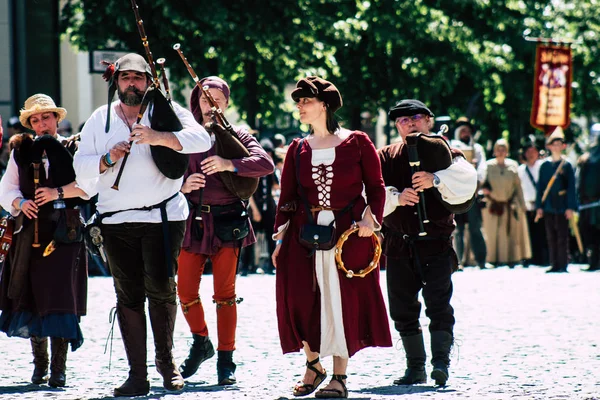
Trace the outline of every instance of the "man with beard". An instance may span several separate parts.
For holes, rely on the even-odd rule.
[[[81,140],[74,162],[77,178],[94,183],[98,194],[97,208],[101,224],[105,248],[114,282],[117,299],[116,312],[130,368],[129,376],[123,385],[114,390],[114,396],[135,396],[148,394],[150,387],[147,375],[147,365],[145,299],[148,298],[150,320],[154,338],[157,370],[163,376],[163,386],[168,390],[182,390],[184,382],[174,363],[172,355],[174,323],[177,311],[175,275],[177,271],[177,262],[185,230],[185,222],[189,213],[186,199],[180,191],[184,178],[171,179],[162,174],[155,163],[150,146],[164,146],[180,153],[194,153],[208,150],[211,144],[208,134],[194,119],[191,113],[175,103],[171,104],[182,126],[177,132],[160,132],[152,129],[150,120],[154,121],[155,104],[151,103],[137,124],[136,119],[140,111],[143,95],[151,84],[151,71],[145,59],[139,55],[131,53],[124,56],[108,67],[106,78],[109,78],[109,105],[98,108],[87,121],[81,133]],[[124,157],[129,152],[129,156],[117,191],[112,188]],[[111,102],[116,90],[120,100]]]
[[[399,385],[408,385],[425,383],[427,379],[425,369],[426,354],[421,326],[419,322],[421,306],[417,296],[421,290],[426,304],[426,314],[430,319],[431,349],[433,370],[430,377],[440,386],[445,385],[448,379],[449,357],[454,338],[453,329],[455,321],[453,309],[450,304],[453,288],[451,276],[457,265],[456,254],[452,247],[451,236],[454,229],[453,208],[462,205],[463,209],[473,202],[477,184],[477,173],[474,167],[463,158],[461,152],[453,149],[451,166],[433,173],[422,171],[411,174],[409,160],[407,138],[410,134],[419,133],[429,134],[434,122],[434,115],[420,100],[406,99],[401,101],[389,111],[390,119],[394,121],[401,140],[378,151],[387,192],[383,223],[385,235],[383,249],[386,259],[390,314],[401,337],[406,354],[407,368],[404,375],[393,382]],[[448,154],[449,149],[440,137],[419,137],[419,148],[423,140],[426,151],[420,151],[419,157],[422,162],[428,157],[437,157],[439,146]],[[420,201],[419,191],[422,191],[429,223],[425,224],[426,235],[420,234],[420,222],[416,207]]]

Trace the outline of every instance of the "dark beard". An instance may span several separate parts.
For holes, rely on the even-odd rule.
[[[472,144],[471,143],[471,137],[462,137],[464,138],[460,138],[460,141],[465,144],[468,145]]]
[[[120,101],[124,104],[128,106],[136,106],[141,105],[144,93],[136,88],[128,88],[123,92],[120,90],[118,90],[118,96]]]

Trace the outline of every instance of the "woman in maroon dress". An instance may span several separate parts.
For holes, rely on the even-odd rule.
[[[294,389],[294,396],[306,396],[313,392],[326,379],[326,373],[320,362],[319,356],[333,356],[333,375],[330,383],[314,395],[319,398],[332,398],[347,397],[346,374],[348,359],[362,348],[371,346],[387,347],[392,346],[387,314],[380,287],[378,268],[364,278],[348,278],[335,267],[335,249],[312,252],[299,242],[299,228],[308,221],[299,185],[303,190],[317,224],[326,225],[335,220],[336,239],[356,221],[359,228],[358,235],[351,235],[344,246],[343,260],[347,269],[357,271],[367,266],[373,256],[372,242],[369,237],[380,228],[385,199],[385,191],[380,166],[375,147],[365,133],[339,128],[333,113],[343,105],[341,95],[333,84],[323,79],[312,76],[299,81],[291,96],[298,104],[301,122],[311,124],[311,134],[302,140],[296,139],[289,145],[281,180],[281,192],[275,226],[277,245],[272,257],[277,268],[276,281],[277,314],[281,345],[284,353],[304,350],[307,360],[305,377]]]

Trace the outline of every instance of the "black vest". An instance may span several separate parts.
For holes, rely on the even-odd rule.
[[[403,143],[397,143],[378,150],[382,166],[382,175],[386,186],[395,186],[401,193],[405,188],[412,187],[412,172],[409,164],[407,146]],[[432,188],[424,191],[427,215],[431,223],[425,224],[425,228],[429,235],[436,236],[450,236],[454,229],[453,214],[442,205],[438,197],[432,192],[437,189]],[[389,230],[401,234],[415,235],[419,233],[419,223],[416,206],[398,206],[394,212],[384,218],[384,226]]]

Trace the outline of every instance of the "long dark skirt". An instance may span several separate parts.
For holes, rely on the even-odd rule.
[[[52,239],[54,229],[51,223],[41,219],[39,226],[40,247],[29,247],[33,237],[33,223],[26,221],[24,229],[15,236],[9,255],[2,271],[0,290],[0,330],[11,336],[27,338],[32,336],[47,337],[59,337],[69,339],[73,351],[83,344],[83,336],[79,326],[80,317],[86,314],[87,290],[87,258],[84,243],[60,244],[48,257],[43,257],[43,251]],[[20,263],[14,256],[19,250],[24,251],[29,250],[30,257],[27,263]]]

